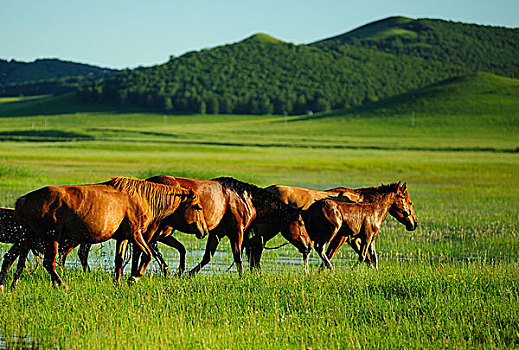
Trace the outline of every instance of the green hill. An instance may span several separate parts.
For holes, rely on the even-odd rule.
[[[346,45],[333,50],[323,50],[315,47],[285,43],[263,35],[257,35],[238,43],[186,54],[161,65],[143,69],[123,71],[78,93],[83,101],[117,101],[121,106],[132,105],[158,109],[169,112],[174,111],[206,113],[263,114],[300,114],[308,110],[319,112],[359,105],[437,82],[467,72],[464,67],[448,65],[415,57],[400,57]]]
[[[401,17],[393,17],[366,25],[351,32],[309,45],[295,45],[280,41],[266,34],[257,34],[238,43],[185,54],[164,64],[148,68],[123,71],[78,93],[83,101],[101,101],[142,107],[169,112],[256,114],[301,114],[308,110],[322,112],[358,106],[427,86],[450,78],[482,71],[519,78],[519,63],[515,58],[519,48],[519,30],[432,20],[417,20]]]
[[[519,122],[519,79],[502,77],[487,73],[478,73],[471,75],[451,78],[436,84],[395,96],[363,106],[349,110],[349,113],[361,113],[366,116],[371,115],[400,115],[406,113],[416,113],[440,116],[450,116],[469,115],[473,117],[494,115]]]
[[[86,84],[99,79],[108,77],[118,70],[103,68],[90,65],[53,59],[39,59],[32,62],[21,62],[13,60],[9,61],[0,59],[0,96],[36,95],[40,94],[57,93],[62,93],[75,90],[78,86]]]
[[[487,26],[472,24],[458,23],[436,19],[413,19],[402,17],[392,17],[371,23],[346,33],[311,44],[313,46],[328,50],[337,48],[345,44],[403,56],[412,56],[465,67],[478,71],[485,71],[504,76],[519,78],[519,61],[516,56],[519,51],[519,28],[510,28]]]
[[[136,108],[162,112],[189,112],[205,114],[303,114],[307,111],[324,112],[365,105],[432,85],[452,78],[485,72],[519,79],[519,29],[514,29],[458,23],[431,19],[414,19],[403,17],[393,17],[371,23],[347,33],[308,45],[297,45],[283,42],[267,34],[256,34],[238,43],[187,53],[179,57],[173,57],[166,63],[146,68],[128,69],[117,73],[99,68],[52,60],[39,60],[30,64],[0,61],[0,74],[7,64],[12,68],[8,75],[11,83],[0,86],[0,95],[11,96],[69,92],[77,88],[79,98],[82,102],[114,106],[121,109]],[[28,77],[42,80],[27,82]]]

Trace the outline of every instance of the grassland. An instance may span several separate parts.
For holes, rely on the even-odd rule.
[[[238,276],[233,270],[225,272],[231,261],[227,239],[222,242],[206,273],[194,278],[163,278],[150,272],[136,287],[113,287],[111,280],[112,257],[107,245],[92,254],[93,273],[84,274],[70,266],[62,272],[71,290],[54,290],[42,269],[24,277],[17,291],[0,296],[0,346],[39,345],[43,347],[74,348],[184,347],[189,348],[375,348],[464,348],[469,347],[506,348],[519,346],[518,275],[519,158],[518,154],[519,110],[515,81],[499,81],[510,86],[503,95],[489,96],[486,106],[459,113],[460,107],[485,94],[489,78],[494,86],[495,77],[481,76],[474,78],[484,88],[462,87],[463,81],[451,82],[440,89],[419,92],[421,99],[399,97],[367,108],[308,117],[164,115],[138,111],[114,111],[108,106],[81,106],[70,96],[0,102],[0,206],[12,206],[19,195],[44,185],[101,182],[117,174],[142,178],[157,174],[208,178],[227,175],[262,186],[277,183],[314,188],[327,188],[338,185],[357,187],[407,180],[421,228],[410,234],[392,218],[386,219],[376,246],[381,257],[381,271],[349,268],[355,256],[345,246],[334,261],[338,270],[319,274],[314,253],[310,274],[303,274],[297,251],[289,246],[265,253],[266,271]],[[188,268],[197,263],[205,243],[183,233],[178,236],[188,249]],[[454,99],[440,92],[448,89],[469,92]],[[174,252],[162,247],[172,265],[176,264]],[[279,237],[271,245],[284,242]]]

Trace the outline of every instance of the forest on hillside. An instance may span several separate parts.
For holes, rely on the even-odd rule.
[[[105,78],[116,72],[116,70],[97,67],[90,65],[53,59],[39,59],[32,62],[24,62],[13,60],[9,61],[0,59],[0,96],[40,95],[41,94],[60,94],[71,91],[75,91],[78,87],[89,84],[99,79]]]
[[[507,77],[519,78],[519,62],[518,58],[519,46],[519,29],[452,22],[436,19],[421,19],[417,20],[401,17],[391,17],[368,25],[342,35],[317,42],[311,45],[327,50],[333,49],[343,44],[349,44],[355,46],[402,56],[410,56],[455,65],[464,66],[476,71],[483,71]]]
[[[304,45],[295,45],[274,40],[263,35],[256,35],[242,42],[212,49],[189,53],[161,65],[145,69],[126,70],[77,92],[83,101],[116,101],[121,105],[132,105],[159,109],[168,112],[177,111],[203,113],[268,114],[299,114],[309,110],[318,112],[358,105],[466,73],[466,68],[443,64],[413,57],[400,57],[345,45],[332,50],[324,50]]]

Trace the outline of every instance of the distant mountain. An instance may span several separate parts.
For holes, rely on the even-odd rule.
[[[73,90],[79,86],[101,78],[106,78],[118,71],[117,70],[102,68],[90,65],[71,62],[54,59],[39,59],[32,62],[21,62],[13,60],[9,61],[0,59],[0,95],[9,96],[22,94],[29,95],[62,92]]]
[[[312,46],[327,50],[335,49],[345,44],[402,56],[411,56],[449,64],[463,66],[478,71],[485,71],[504,76],[519,78],[519,28],[510,28],[487,26],[472,24],[458,23],[436,19],[414,19],[403,17],[392,17],[368,24],[346,33],[311,44]]]

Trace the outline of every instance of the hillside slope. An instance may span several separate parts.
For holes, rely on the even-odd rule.
[[[407,55],[450,64],[464,66],[476,71],[485,71],[504,76],[519,78],[519,61],[516,56],[519,51],[519,28],[510,28],[487,26],[472,24],[458,23],[436,19],[414,19],[403,17],[392,17],[368,24],[346,33],[311,44],[311,46],[329,50],[347,44],[398,55]]]
[[[482,116],[494,116],[519,123],[519,79],[502,77],[487,73],[478,73],[470,75],[451,78],[436,84],[385,99],[357,108],[351,109],[348,113],[361,113],[366,116],[371,115],[384,115],[388,116],[415,113],[433,115],[439,118],[446,117],[467,115],[476,119]]]

